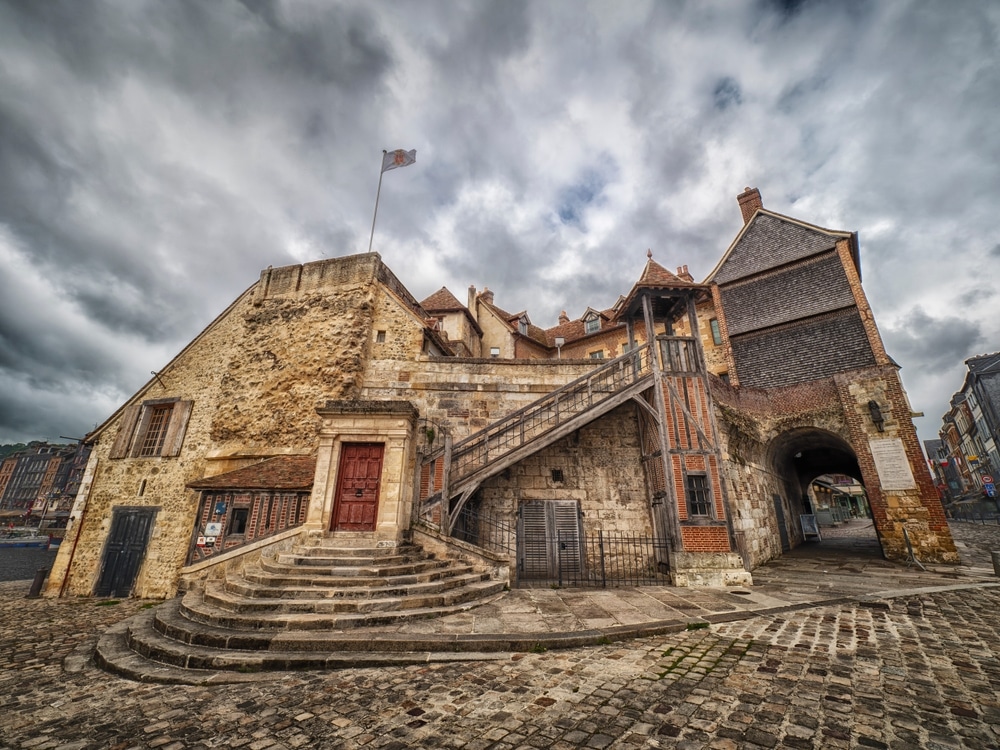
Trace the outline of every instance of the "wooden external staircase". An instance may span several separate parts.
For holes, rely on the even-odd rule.
[[[566,436],[640,394],[652,386],[654,373],[653,350],[649,345],[642,345],[497,421],[454,445],[444,447],[424,457],[424,465],[444,461],[443,486],[422,500],[422,515],[428,518],[435,505],[443,505],[448,514],[442,513],[442,521],[447,518],[447,532],[452,529],[466,501],[485,480]]]

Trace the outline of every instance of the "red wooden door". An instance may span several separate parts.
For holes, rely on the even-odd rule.
[[[333,515],[332,531],[371,531],[375,529],[375,521],[379,495],[379,486],[384,448],[383,444],[358,444],[346,443],[342,445]]]

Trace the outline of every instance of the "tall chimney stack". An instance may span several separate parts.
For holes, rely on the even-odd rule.
[[[759,190],[755,188],[746,187],[744,191],[737,198],[742,214],[744,224],[747,224],[752,217],[756,210],[763,208],[761,196]]]

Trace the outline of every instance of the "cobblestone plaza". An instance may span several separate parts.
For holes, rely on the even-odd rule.
[[[965,564],[960,571],[937,565],[930,573],[939,585],[898,591],[898,595],[734,620],[723,624],[694,623],[683,632],[577,649],[519,653],[494,661],[319,672],[271,673],[241,684],[194,686],[137,683],[98,671],[86,659],[102,630],[155,603],[138,600],[25,599],[25,580],[0,585],[0,748],[298,748],[654,748],[1000,748],[1000,590],[989,579],[989,549],[1000,547],[1000,527],[952,524]],[[788,556],[754,573],[791,587],[806,587],[818,573],[816,559]],[[841,546],[833,561],[850,568],[852,552]]]

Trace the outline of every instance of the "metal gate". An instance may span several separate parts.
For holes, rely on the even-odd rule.
[[[120,507],[113,510],[113,518],[102,558],[102,563],[97,585],[94,592],[95,596],[106,596],[125,597],[130,595],[136,577],[143,560],[157,510],[153,508],[138,508]]]

